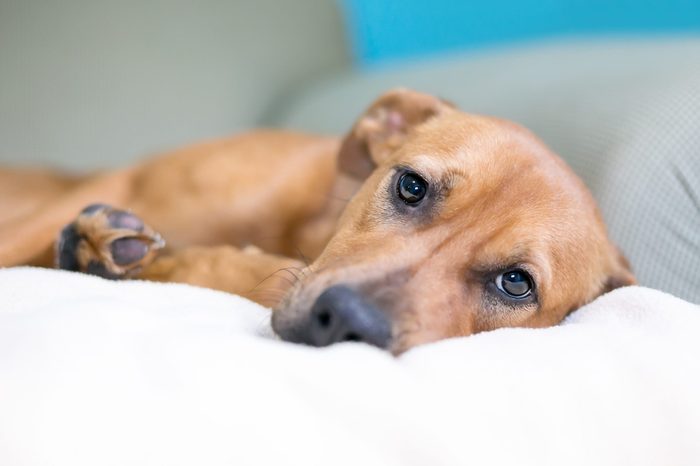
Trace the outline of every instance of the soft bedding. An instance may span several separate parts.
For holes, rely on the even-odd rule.
[[[545,329],[504,329],[415,348],[397,359],[370,346],[348,343],[320,350],[279,342],[270,335],[269,311],[239,297],[183,285],[108,281],[67,272],[20,268],[0,270],[0,465],[245,465],[249,464],[360,465],[700,465],[700,308],[661,292],[639,287],[620,288],[572,314],[562,326]]]

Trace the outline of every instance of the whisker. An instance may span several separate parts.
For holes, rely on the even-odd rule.
[[[302,260],[305,264],[308,269],[310,265],[310,263],[308,259],[303,253],[299,247],[295,247],[295,248]]]
[[[296,267],[290,267],[290,269],[296,270],[302,277],[303,278],[307,278],[313,274],[313,270],[309,267],[302,268]]]
[[[293,270],[298,270],[300,274],[301,273],[303,278],[303,276],[302,269],[301,269],[294,267],[288,267],[280,269],[279,268],[279,272],[284,271],[292,275],[296,281],[300,280],[299,276],[294,273]]]
[[[285,280],[286,282],[290,284],[291,287],[295,286],[298,281],[298,279],[292,275],[294,278],[294,280],[291,279],[286,276],[281,276],[281,274],[278,278]],[[281,270],[277,272],[280,272],[284,270]]]
[[[276,292],[279,290],[257,290],[259,291],[249,293],[244,296],[250,299],[256,299],[267,301],[272,301],[275,303],[279,302],[285,298],[286,293],[282,292]]]
[[[257,288],[265,282],[273,277],[278,273],[287,269],[278,269],[264,278],[253,287],[250,291],[256,290]],[[294,282],[290,282],[292,281],[287,278],[286,278],[290,283],[293,287],[296,283]],[[279,278],[283,278],[285,277],[281,277]]]

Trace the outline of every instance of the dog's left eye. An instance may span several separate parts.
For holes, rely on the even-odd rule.
[[[508,271],[497,276],[495,280],[497,288],[511,298],[521,299],[530,295],[533,287],[530,275],[526,272],[520,269],[516,269]]]
[[[402,175],[399,179],[397,186],[397,192],[399,197],[407,204],[416,204],[424,198],[427,192],[428,186],[427,182],[417,174],[412,172],[409,172]]]

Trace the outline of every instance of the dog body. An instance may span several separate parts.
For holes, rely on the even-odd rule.
[[[167,240],[167,246],[153,262],[134,264],[139,272],[122,275],[152,280],[184,282],[241,294],[270,306],[278,300],[269,296],[269,289],[278,289],[285,280],[276,276],[264,285],[267,295],[255,288],[258,282],[282,267],[300,266],[304,257],[314,258],[320,252],[333,232],[337,218],[360,182],[343,175],[336,175],[336,161],[340,140],[279,131],[255,131],[230,138],[189,147],[123,170],[80,177],[33,170],[0,170],[0,197],[4,216],[0,218],[0,266],[30,264],[50,267],[55,263],[54,243],[58,234],[85,206],[98,202],[118,206],[144,219]],[[93,238],[89,243],[98,251],[105,241]]]
[[[344,190],[343,177],[335,177],[336,155],[339,143],[337,139],[317,137],[279,131],[256,131],[228,139],[200,144],[162,156],[125,170],[82,177],[73,177],[39,171],[7,170],[0,172],[1,225],[3,233],[0,259],[3,263],[44,261],[45,254],[37,255],[38,250],[50,249],[57,231],[76,216],[76,211],[96,201],[112,204],[133,211],[165,236],[173,250],[195,245],[243,245],[252,243],[269,252],[297,256],[296,247],[316,255],[332,233],[334,222],[343,207],[343,202],[331,202],[334,189]],[[28,244],[23,241],[12,243],[13,228],[46,232],[51,240]],[[49,222],[55,224],[55,229],[46,228]]]
[[[52,239],[65,224],[57,254],[70,269],[95,272],[113,278],[133,276],[153,280],[186,282],[237,293],[273,307],[273,327],[283,339],[321,346],[345,340],[362,340],[399,353],[421,343],[507,326],[537,327],[557,324],[571,311],[611,289],[635,282],[626,262],[609,240],[592,196],[570,169],[527,130],[507,121],[465,114],[442,100],[404,89],[386,93],[360,118],[344,140],[273,131],[259,131],[178,151],[126,170],[80,178],[67,178],[44,174],[0,174],[17,192],[5,198],[23,200],[0,220],[0,265],[48,262]],[[129,209],[130,214],[101,205],[86,209],[72,222],[80,208],[98,201]],[[30,179],[34,186],[46,183],[46,189],[25,194]],[[159,253],[161,234],[170,249]]]

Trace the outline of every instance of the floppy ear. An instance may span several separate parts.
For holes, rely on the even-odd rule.
[[[605,284],[601,294],[603,294],[618,288],[637,284],[637,281],[631,269],[629,262],[623,254],[617,248],[613,246],[613,253],[615,254],[614,261],[614,267]]]
[[[356,178],[365,178],[395,150],[403,143],[410,132],[417,126],[443,111],[453,108],[452,104],[438,98],[407,89],[399,88],[390,91],[380,96],[358,120],[343,141],[339,154],[339,166],[340,170]]]

